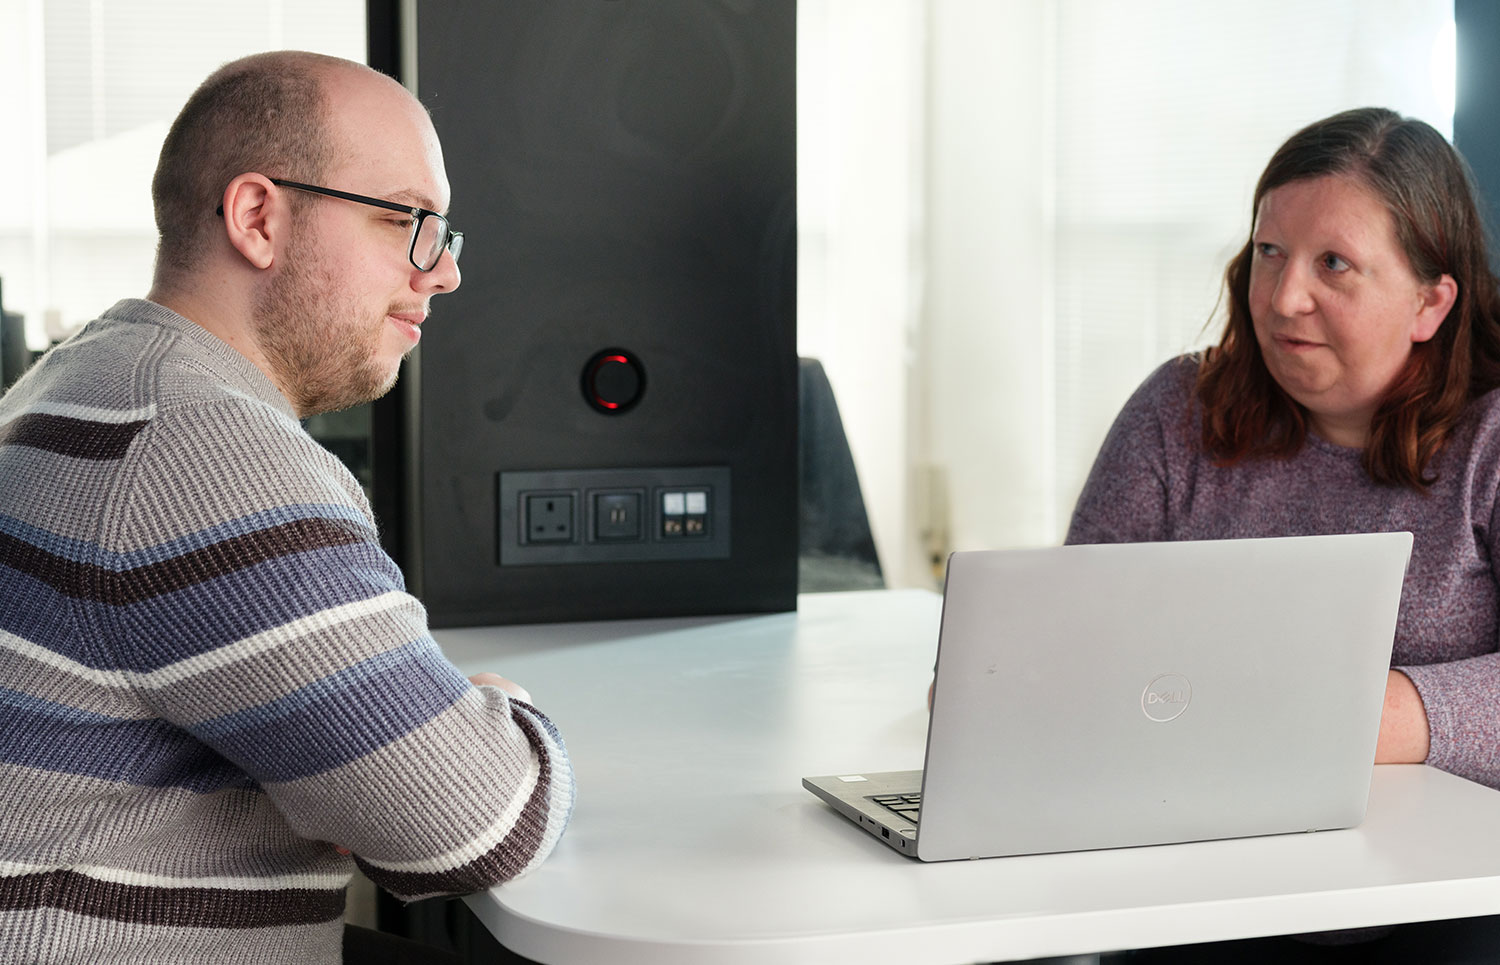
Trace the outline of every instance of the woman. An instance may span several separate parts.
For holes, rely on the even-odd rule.
[[[1202,355],[1177,358],[1158,369],[1124,406],[1101,450],[1071,520],[1069,543],[1230,538],[1405,530],[1415,535],[1397,626],[1376,761],[1421,762],[1500,788],[1500,573],[1500,392],[1500,300],[1463,161],[1441,135],[1424,123],[1374,108],[1342,112],[1299,131],[1276,152],[1255,189],[1250,238],[1227,268],[1228,317],[1220,343]]]

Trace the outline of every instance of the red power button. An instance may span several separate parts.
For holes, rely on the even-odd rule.
[[[611,348],[595,354],[584,367],[582,375],[582,388],[585,398],[592,407],[607,414],[620,414],[634,406],[643,394],[646,380],[644,370],[638,359],[626,350]]]

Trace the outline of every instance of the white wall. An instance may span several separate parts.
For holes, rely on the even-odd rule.
[[[922,467],[932,476],[928,506],[915,505],[915,529],[922,531],[924,512],[940,519],[945,501],[950,530],[926,541],[927,575],[936,576],[949,549],[1048,542],[1057,525],[1050,501],[1054,413],[1050,379],[1053,339],[1053,90],[1049,71],[1054,10],[1046,3],[944,0],[929,5],[928,239],[926,257],[929,282],[924,314]]]
[[[44,240],[32,228],[47,206],[43,176],[46,164],[43,105],[40,98],[32,93],[40,89],[39,79],[42,68],[40,11],[42,0],[0,0],[0,91],[12,92],[0,100],[0,183],[6,186],[8,203],[0,208],[0,270],[5,304],[12,310],[33,303],[46,253]]]
[[[898,563],[907,526],[909,383],[922,280],[921,228],[923,0],[800,0],[798,12],[799,264],[798,351],[822,361],[839,403],[878,548],[891,583],[907,583]]]

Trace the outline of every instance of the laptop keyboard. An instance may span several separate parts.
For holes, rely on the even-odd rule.
[[[914,823],[918,821],[921,797],[920,792],[908,794],[890,794],[874,795],[870,798],[900,816]]]

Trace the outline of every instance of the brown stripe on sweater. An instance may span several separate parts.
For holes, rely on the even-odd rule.
[[[46,583],[64,595],[124,606],[192,586],[273,559],[301,552],[368,541],[370,536],[350,522],[316,518],[288,522],[231,538],[169,559],[119,572],[57,556],[18,538],[0,532],[0,562]]]
[[[109,423],[41,413],[27,413],[0,427],[0,446],[14,445],[40,449],[72,457],[94,460],[113,460],[122,457],[133,439],[148,424],[145,420],[120,423]]]
[[[514,827],[499,844],[480,858],[447,872],[432,873],[398,872],[373,866],[356,856],[356,863],[372,881],[400,896],[474,893],[511,879],[523,870],[535,856],[546,831],[551,789],[551,765],[549,756],[544,751],[540,756],[538,780]],[[521,714],[513,714],[513,719],[526,733],[533,745],[542,748],[546,746],[536,724]]]
[[[552,791],[552,766],[550,756],[544,751],[548,746],[547,737],[540,732],[537,723],[524,713],[518,713],[512,710],[512,719],[526,734],[528,741],[539,750],[539,771],[537,783],[522,813],[546,815],[550,812],[549,801]],[[502,843],[500,848],[512,850],[520,856],[516,869],[524,868],[533,858],[539,848],[546,829],[546,818],[539,822],[518,822]]]
[[[238,929],[325,923],[343,917],[346,896],[343,889],[280,889],[276,890],[141,886],[102,881],[75,872],[61,870],[50,872],[0,877],[0,911],[54,908],[88,917],[153,926]]]

